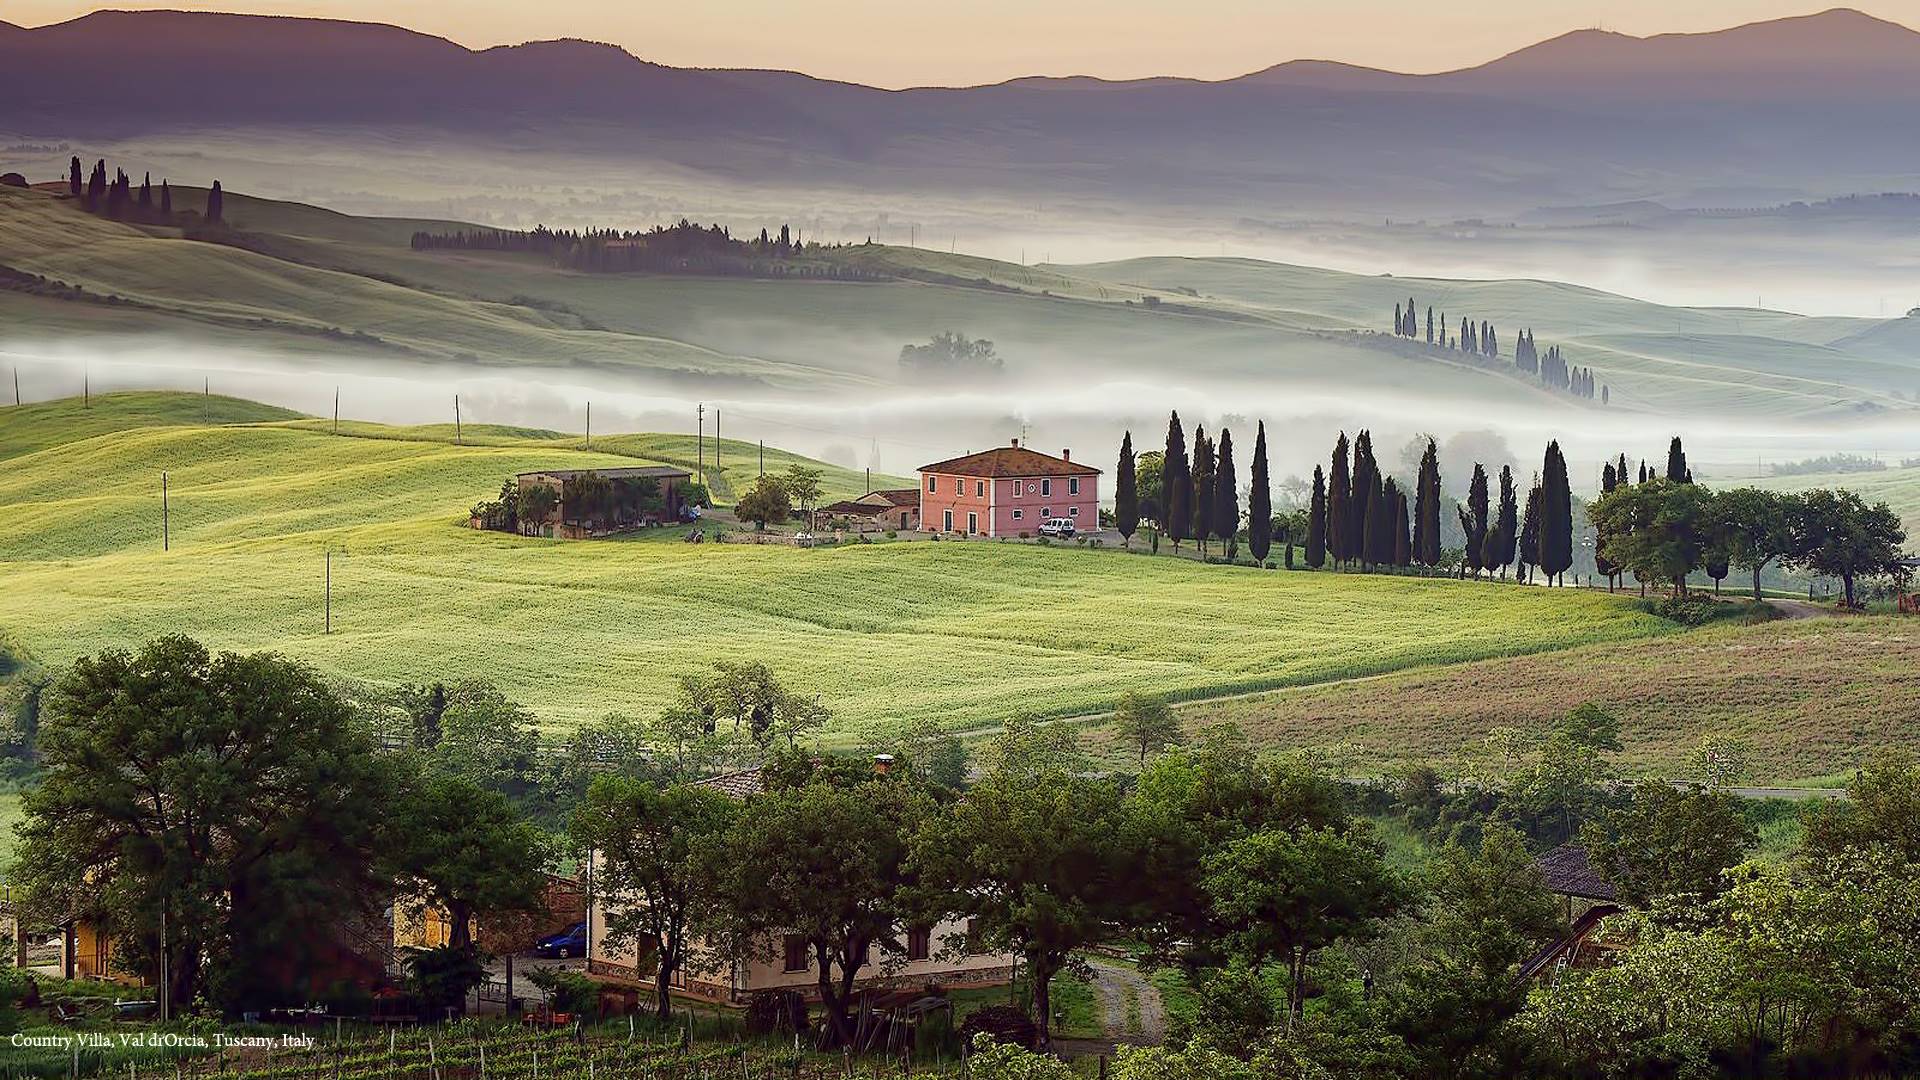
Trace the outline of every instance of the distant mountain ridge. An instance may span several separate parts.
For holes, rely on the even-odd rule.
[[[1829,194],[1894,186],[1920,167],[1920,33],[1846,8],[1706,33],[1636,37],[1591,30],[1573,31],[1477,66],[1433,75],[1407,75],[1324,61],[1293,61],[1230,80],[1026,78],[985,86],[891,91],[782,71],[675,68],[645,61],[615,46],[563,39],[476,50],[389,24],[215,13],[101,11],[43,28],[0,28],[0,126],[31,136],[124,137],[170,130],[299,125],[425,129],[462,137],[509,136],[523,145],[652,155],[711,172],[909,187],[949,181],[962,168],[969,185],[1025,191],[1076,185],[1112,197],[1321,205],[1345,201],[1394,210],[1477,210],[1660,197],[1693,187],[1742,185]]]

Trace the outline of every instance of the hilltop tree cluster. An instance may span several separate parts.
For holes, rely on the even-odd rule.
[[[1569,366],[1562,356],[1558,346],[1551,346],[1543,353],[1538,349],[1532,328],[1527,328],[1515,336],[1512,350],[1514,367],[1546,387],[1566,392],[1583,399],[1610,401],[1610,389],[1598,383],[1592,370]],[[1430,305],[1425,311],[1425,343],[1432,347],[1460,352],[1488,359],[1497,359],[1501,356],[1498,331],[1491,322],[1463,317],[1455,330],[1450,331],[1447,313],[1439,312],[1437,324],[1434,310]],[[1421,336],[1421,322],[1413,299],[1409,298],[1405,305],[1396,304],[1392,325],[1394,334],[1414,341]]]
[[[1600,570],[1613,584],[1627,571],[1643,582],[1667,583],[1676,598],[1687,595],[1689,576],[1703,570],[1717,588],[1734,566],[1752,571],[1753,599],[1761,599],[1761,577],[1765,567],[1776,562],[1841,580],[1845,605],[1858,605],[1857,582],[1882,577],[1904,584],[1911,572],[1902,548],[1907,538],[1899,518],[1884,502],[1870,505],[1851,491],[1822,489],[1790,494],[1743,488],[1715,493],[1695,482],[1680,438],[1673,438],[1664,470],[1650,469],[1643,460],[1632,480],[1624,453],[1603,467],[1600,498],[1589,508]]]
[[[136,188],[125,170],[116,168],[109,178],[105,159],[97,160],[90,171],[83,172],[81,159],[74,155],[70,160],[67,182],[69,196],[79,201],[88,211],[117,220],[125,220],[148,224],[181,224],[181,217],[176,217],[172,188],[164,177],[156,190],[148,172]],[[197,215],[199,220],[210,223],[222,223],[224,214],[221,183],[215,180],[210,190],[204,213]],[[188,210],[181,216],[194,215],[194,211]]]

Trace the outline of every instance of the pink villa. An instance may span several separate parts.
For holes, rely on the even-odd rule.
[[[1010,445],[920,467],[920,526],[922,530],[994,537],[1036,534],[1041,523],[1050,518],[1072,519],[1076,528],[1090,532],[1098,529],[1098,469],[1073,462],[1068,449],[1056,457],[1025,448],[1015,438]]]

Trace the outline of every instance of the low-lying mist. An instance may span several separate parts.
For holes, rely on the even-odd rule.
[[[1663,462],[1667,439],[1679,433],[1696,462],[1715,462],[1720,475],[1755,475],[1769,463],[1835,452],[1895,454],[1920,452],[1920,434],[1909,425],[1773,428],[1753,424],[1582,408],[1513,408],[1369,388],[1364,392],[1292,380],[1250,385],[1171,370],[1153,379],[1079,371],[971,386],[878,389],[862,400],[829,402],[730,390],[707,397],[596,371],[544,368],[505,373],[496,368],[369,360],[321,353],[279,354],[142,338],[0,343],[0,363],[17,370],[23,402],[129,389],[209,390],[327,417],[338,393],[341,418],[395,424],[452,423],[457,395],[462,421],[582,432],[591,401],[593,432],[694,432],[704,404],[706,434],[773,446],[888,475],[909,475],[921,464],[1019,438],[1046,453],[1071,448],[1075,459],[1112,472],[1122,432],[1130,430],[1140,453],[1163,447],[1168,411],[1178,410],[1190,439],[1196,427],[1232,429],[1243,482],[1251,462],[1256,422],[1266,423],[1277,499],[1326,459],[1337,432],[1370,429],[1383,468],[1410,472],[1402,448],[1418,435],[1441,439],[1448,489],[1464,489],[1470,461],[1513,465],[1522,481],[1537,469],[1545,442],[1558,438],[1575,466],[1575,485],[1592,486],[1601,461],[1617,454]]]

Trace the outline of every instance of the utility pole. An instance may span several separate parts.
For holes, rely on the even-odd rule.
[[[339,388],[337,385],[334,400],[333,434],[338,435],[339,415],[339,405],[340,393]]]
[[[716,446],[714,470],[717,478],[721,471],[721,453],[723,441],[721,435],[721,409],[716,405],[715,415],[716,419]]]
[[[83,408],[90,408],[90,369],[83,369]]]
[[[461,426],[459,399],[457,393],[454,397],[454,404],[456,416],[456,445],[463,445],[463,440]]]
[[[163,526],[163,552],[170,549],[170,520],[168,490],[168,473],[163,470],[162,478]]]
[[[585,409],[585,446],[589,451],[591,447],[591,402],[587,401]]]
[[[759,441],[759,460],[758,471],[760,476],[764,478],[764,438]]]
[[[210,423],[210,377],[203,376],[203,423]]]
[[[697,404],[697,471],[704,483],[705,478],[704,455],[704,402]]]
[[[324,633],[331,634],[331,549],[327,548],[325,555],[325,595],[324,608],[325,612]]]
[[[15,396],[15,404],[17,408],[21,403],[21,399],[19,381],[18,367],[16,363],[14,368],[13,377]]]

